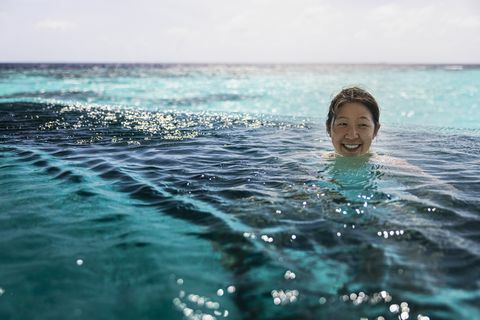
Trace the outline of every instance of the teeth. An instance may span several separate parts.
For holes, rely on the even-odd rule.
[[[348,149],[355,149],[359,147],[361,145],[357,144],[344,144],[344,146]]]

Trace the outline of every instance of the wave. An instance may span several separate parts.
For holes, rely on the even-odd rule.
[[[472,195],[460,189],[457,193],[444,192],[428,178],[382,166],[362,163],[349,167],[348,163],[326,163],[320,155],[327,147],[327,142],[317,141],[323,127],[238,114],[159,112],[126,109],[103,106],[12,103],[0,105],[0,138],[2,157],[13,157],[12,163],[22,163],[72,191],[72,196],[88,201],[105,196],[111,205],[122,198],[121,206],[152,210],[161,216],[193,226],[188,232],[190,237],[208,241],[237,288],[233,301],[245,317],[268,318],[308,318],[321,314],[332,316],[343,306],[343,314],[349,316],[364,314],[377,317],[383,304],[346,304],[338,298],[362,290],[373,299],[374,294],[386,289],[398,301],[409,300],[411,310],[429,310],[441,319],[442,312],[458,315],[469,303],[455,298],[445,305],[443,296],[434,295],[442,286],[461,287],[470,292],[476,289],[470,278],[475,267],[480,262],[475,231],[479,228]],[[128,225],[133,209],[127,215],[120,211],[88,216],[89,226],[124,227],[107,241],[110,246],[129,253],[155,247],[155,236],[137,236],[134,228]],[[272,309],[272,290],[280,289],[297,289],[302,295],[302,301],[290,304],[288,309]],[[461,153],[438,150],[436,160],[425,156],[416,162],[438,175],[446,162],[457,160]],[[421,140],[417,135],[386,130],[386,144],[393,143],[404,150],[409,148],[409,143]],[[298,278],[293,282],[283,276],[291,268]],[[456,135],[458,141],[475,146],[475,142]],[[54,204],[55,194],[48,195],[48,186],[42,193]],[[412,152],[406,155],[414,162],[421,154]],[[208,282],[209,274],[196,274],[200,280]],[[475,175],[471,168],[456,168]],[[195,266],[197,261],[192,258],[185,263]],[[321,297],[326,298],[326,305],[318,304]],[[449,176],[457,183],[462,177]],[[148,270],[150,277],[159,270]],[[165,238],[172,232],[166,229]]]

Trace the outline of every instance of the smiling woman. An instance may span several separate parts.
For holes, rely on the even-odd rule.
[[[324,154],[324,157],[330,159],[346,157],[364,156],[376,164],[393,166],[403,171],[426,177],[436,184],[444,185],[449,190],[457,192],[452,186],[448,185],[436,178],[427,174],[420,168],[411,164],[404,160],[383,154],[371,153],[370,147],[381,126],[379,121],[380,113],[379,106],[375,99],[370,93],[363,89],[358,87],[349,87],[340,91],[331,101],[326,122],[326,129],[331,139],[335,151]],[[351,162],[347,160],[351,167],[355,167],[355,162]]]
[[[368,154],[370,149],[371,144],[377,133],[380,127],[379,118],[379,108],[377,103],[373,96],[363,89],[356,87],[350,87],[344,89],[335,96],[330,105],[328,116],[326,122],[326,128],[335,149],[336,154],[344,156],[356,156]]]

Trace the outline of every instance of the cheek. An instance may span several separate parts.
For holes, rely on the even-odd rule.
[[[372,142],[373,138],[374,140],[375,135],[373,130],[369,131],[363,133],[362,135],[362,139],[366,142]]]
[[[331,131],[331,135],[340,136],[345,135],[346,131],[348,130],[344,128],[340,128],[336,127],[338,128],[332,128]]]
[[[333,143],[334,142],[339,141],[342,137],[341,131],[340,133],[338,129],[336,130],[334,130],[332,129],[330,137]]]

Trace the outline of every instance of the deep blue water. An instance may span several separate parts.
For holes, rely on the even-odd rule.
[[[380,319],[427,319],[480,319],[478,304],[480,296],[480,106],[480,68],[471,66],[264,66],[178,65],[0,65],[0,319]],[[374,92],[382,108],[380,134],[373,146],[375,152],[409,163],[383,162],[368,158],[326,160],[322,154],[332,149],[323,124],[331,95],[348,84],[361,84]]]

